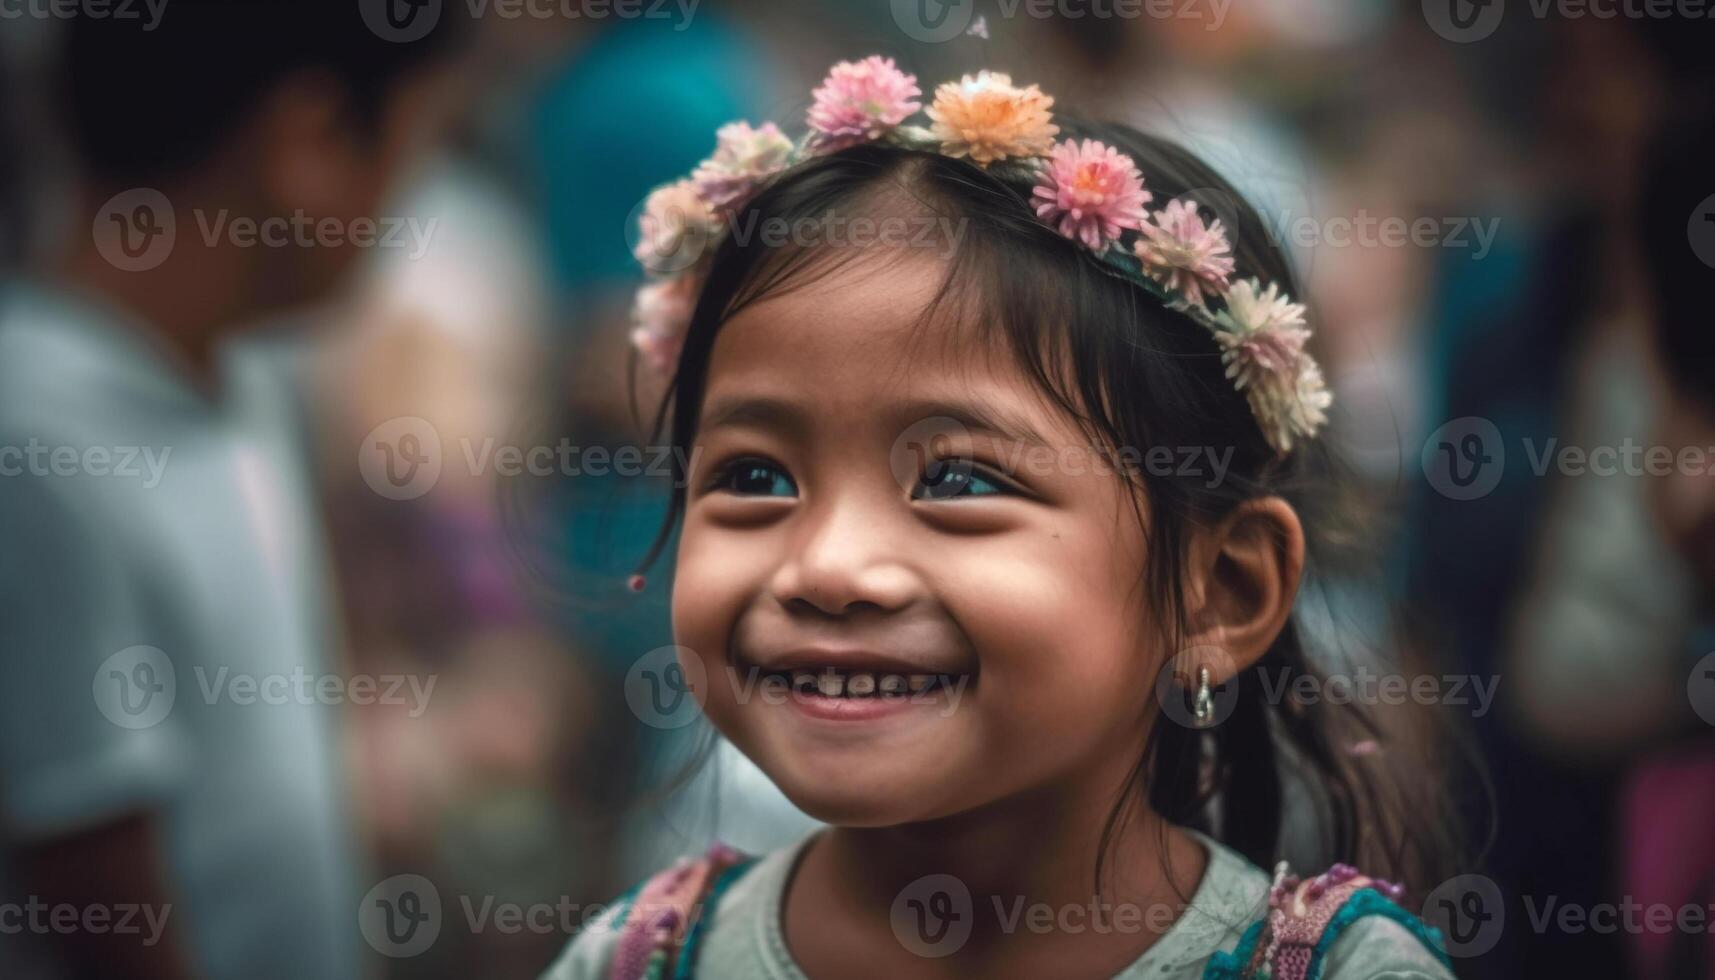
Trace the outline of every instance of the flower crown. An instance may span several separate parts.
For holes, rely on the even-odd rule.
[[[806,136],[796,144],[772,124],[731,123],[718,129],[716,150],[687,177],[652,191],[644,205],[634,254],[652,276],[635,297],[632,342],[652,367],[667,374],[675,364],[696,300],[702,258],[727,222],[774,176],[803,160],[875,141],[967,160],[1000,176],[1015,176],[1033,185],[1030,201],[1038,218],[1116,272],[1209,330],[1220,348],[1227,377],[1245,394],[1265,438],[1281,455],[1322,428],[1332,399],[1317,364],[1304,349],[1310,334],[1303,305],[1290,300],[1277,283],[1236,277],[1231,245],[1219,218],[1206,222],[1193,201],[1178,198],[1152,214],[1146,207],[1154,198],[1131,157],[1095,139],[1054,141],[1059,131],[1049,111],[1054,101],[1035,85],[1016,87],[1008,75],[985,70],[939,86],[927,111],[928,128],[904,123],[922,108],[917,80],[886,57],[872,56],[856,62],[840,62],[814,92]]]

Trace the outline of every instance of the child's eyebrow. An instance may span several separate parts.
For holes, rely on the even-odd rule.
[[[802,412],[791,402],[774,398],[755,397],[718,401],[705,407],[705,415],[699,426],[704,431],[729,426],[744,426],[785,431],[789,434],[799,434],[806,428]]]
[[[921,400],[890,407],[889,412],[905,427],[933,418],[947,419],[969,430],[995,435],[1007,440],[1043,447],[1050,445],[1025,419],[989,405],[961,401]],[[781,431],[789,435],[802,435],[808,427],[804,411],[793,402],[768,396],[716,401],[707,407],[700,428],[707,431],[726,426],[746,426]]]
[[[895,409],[901,417],[919,421],[937,417],[949,419],[970,430],[976,430],[1008,440],[1046,448],[1050,444],[1024,418],[991,405],[958,401],[931,400],[910,402]]]

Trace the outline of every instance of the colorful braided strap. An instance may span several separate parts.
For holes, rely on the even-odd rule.
[[[1323,874],[1304,881],[1288,874],[1284,861],[1277,866],[1268,915],[1247,930],[1233,953],[1216,952],[1204,972],[1204,980],[1319,980],[1324,957],[1344,927],[1365,916],[1380,915],[1398,922],[1426,945],[1444,964],[1448,961],[1439,932],[1396,904],[1403,895],[1402,886],[1362,876],[1350,865],[1337,864]]]
[[[703,926],[722,890],[755,860],[723,844],[716,843],[701,859],[683,859],[644,882],[635,894],[619,928],[621,933],[608,973],[608,980],[665,980],[690,976]]]

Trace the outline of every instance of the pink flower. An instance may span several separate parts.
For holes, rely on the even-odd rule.
[[[1147,217],[1144,207],[1153,197],[1143,186],[1142,175],[1130,157],[1096,140],[1066,140],[1055,145],[1033,194],[1037,216],[1056,226],[1061,234],[1098,253],[1105,251],[1124,229],[1138,229]]]
[[[808,123],[815,132],[815,149],[819,152],[833,152],[880,138],[922,107],[917,98],[922,94],[915,77],[898,69],[891,58],[871,56],[858,62],[842,62],[834,66],[821,86],[814,91],[814,102],[808,114]]]
[[[1206,227],[1194,202],[1180,199],[1169,202],[1165,210],[1156,212],[1153,222],[1145,222],[1141,229],[1142,236],[1133,249],[1143,265],[1144,271],[1170,291],[1178,293],[1197,306],[1205,305],[1205,292],[1218,293],[1226,289],[1235,265],[1224,229],[1218,217]]]
[[[771,122],[754,128],[746,122],[733,122],[717,130],[717,146],[715,152],[695,169],[691,177],[699,194],[717,215],[728,215],[742,207],[767,178],[789,166],[794,148],[792,142]]]
[[[695,264],[718,230],[718,222],[690,180],[682,180],[654,190],[646,200],[639,221],[638,238],[633,250],[634,256],[651,273],[662,274],[680,271]]]
[[[661,374],[670,374],[676,365],[697,299],[697,281],[693,276],[686,275],[647,284],[637,291],[631,314],[633,326],[630,339],[651,369]]]

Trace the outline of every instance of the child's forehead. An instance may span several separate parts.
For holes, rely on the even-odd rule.
[[[750,397],[802,402],[819,413],[859,413],[880,419],[912,406],[962,403],[1004,405],[1013,413],[1035,418],[1037,431],[1073,421],[1057,408],[1012,354],[1003,327],[974,320],[956,304],[935,304],[946,272],[938,262],[907,262],[873,266],[866,274],[861,262],[799,287],[765,297],[745,307],[722,326],[710,358],[704,409],[719,401]]]
[[[1000,329],[988,330],[959,305],[938,302],[947,273],[944,263],[906,256],[899,261],[858,260],[839,264],[825,272],[775,290],[745,306],[722,325],[711,358],[711,382],[720,369],[736,366],[735,362],[772,362],[859,358],[872,367],[882,365],[943,373],[987,371],[991,362],[1011,360],[997,355],[1005,341]]]

